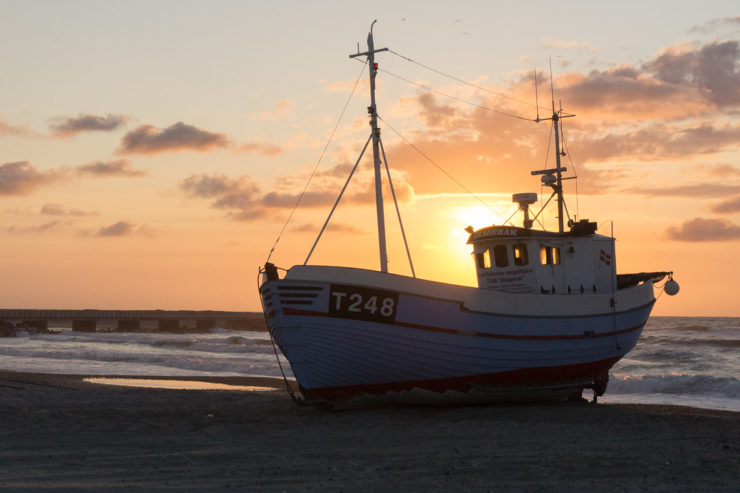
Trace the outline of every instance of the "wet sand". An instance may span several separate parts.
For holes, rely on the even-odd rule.
[[[86,383],[80,377],[0,372],[0,491],[148,489],[152,490],[334,491],[740,491],[740,413],[658,405],[574,404],[525,406],[399,407],[328,412],[296,406],[284,390],[266,391],[180,390],[123,387]],[[274,379],[221,378],[209,380],[234,385],[282,388],[282,382]]]

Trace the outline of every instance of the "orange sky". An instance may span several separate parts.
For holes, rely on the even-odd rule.
[[[600,233],[608,234],[613,221],[619,272],[674,270],[682,291],[677,297],[661,296],[655,315],[740,316],[733,283],[740,277],[740,263],[734,261],[740,242],[740,25],[732,1],[678,7],[670,20],[659,10],[673,3],[628,4],[608,23],[593,25],[605,12],[583,2],[575,20],[539,2],[535,39],[513,29],[518,23],[531,22],[531,12],[517,6],[501,12],[496,1],[425,12],[380,1],[379,12],[355,12],[334,2],[321,2],[327,9],[309,9],[299,3],[253,7],[229,1],[214,9],[190,4],[172,12],[173,2],[161,2],[142,18],[138,1],[126,6],[79,1],[65,5],[17,4],[0,6],[7,50],[0,57],[7,74],[0,92],[0,216],[1,297],[6,308],[64,308],[257,310],[256,276],[320,155],[362,68],[347,57],[364,40],[372,18],[378,17],[375,43],[478,86],[473,88],[390,53],[379,54],[378,97],[381,128],[418,276],[468,285],[476,283],[464,227],[499,224],[513,212],[512,192],[543,192],[528,171],[553,165],[549,126],[504,115],[535,116],[533,71],[538,71],[540,116],[547,116],[550,96],[548,57],[552,55],[556,98],[574,118],[565,120],[566,166],[579,177],[566,188],[570,213],[598,222]],[[271,258],[282,268],[302,262],[368,135],[366,71],[301,203]],[[378,268],[370,160],[364,159],[311,262]],[[390,270],[407,275],[409,271],[393,208],[387,203]],[[485,207],[405,142],[396,131],[489,205]],[[313,45],[309,55],[300,52],[309,39]],[[286,15],[306,23],[286,25]],[[620,21],[635,26],[627,35]],[[551,213],[545,225],[557,226]],[[12,43],[22,34],[28,43]],[[495,17],[497,30],[485,22]]]

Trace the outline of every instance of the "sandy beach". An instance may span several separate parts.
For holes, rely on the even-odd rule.
[[[220,378],[221,383],[278,388],[272,391],[175,390],[124,387],[86,383],[81,377],[0,372],[0,490],[106,490],[129,489],[163,490],[344,491],[740,491],[740,413],[668,406],[642,405],[572,404],[527,406],[397,407],[328,412],[295,405],[276,379]]]

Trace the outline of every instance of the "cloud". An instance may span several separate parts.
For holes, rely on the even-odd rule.
[[[577,139],[578,156],[583,161],[607,161],[619,158],[643,161],[651,161],[681,158],[690,159],[703,155],[713,154],[738,148],[740,144],[740,125],[716,127],[706,123],[685,127],[667,124],[655,124],[632,132],[589,135],[580,132]]]
[[[96,237],[122,237],[135,235],[149,237],[154,237],[156,234],[156,229],[143,225],[137,225],[127,221],[119,221],[110,225],[102,227],[93,235]]]
[[[108,226],[102,227],[99,229],[95,236],[101,237],[118,236],[125,236],[130,234],[134,229],[135,225],[131,223],[124,221],[119,221],[115,223]]]
[[[233,179],[216,173],[211,175],[204,174],[188,176],[179,183],[179,187],[189,198],[202,198],[211,199],[211,208],[227,211],[227,217],[235,220],[246,221],[264,217],[270,210],[287,209],[294,207],[301,193],[293,191],[275,190],[264,193],[256,182],[248,175]],[[311,186],[316,190],[309,190],[304,193],[300,203],[302,207],[312,208],[317,207],[328,207],[334,204],[341,186],[333,176],[334,171],[329,170],[326,181],[315,180]],[[360,205],[374,203],[375,197],[373,180],[356,176],[354,190],[344,194],[342,203]],[[398,200],[408,202],[414,199],[414,189],[397,177],[394,186]],[[390,197],[390,190],[386,184],[384,192],[385,198]]]
[[[217,148],[225,148],[230,142],[225,134],[209,132],[182,122],[178,122],[164,129],[158,129],[151,125],[142,125],[126,133],[121,142],[119,152],[126,154],[152,154],[162,152],[186,150],[207,151]]]
[[[711,101],[719,106],[732,106],[740,104],[740,71],[738,67],[738,57],[740,53],[739,42],[734,41],[714,42],[697,48],[681,45],[667,49],[644,67],[652,72],[658,80],[674,85],[693,86],[700,90]]]
[[[26,127],[12,125],[0,120],[0,136],[9,136],[32,137],[39,137],[36,133]]]
[[[696,170],[704,171],[708,174],[712,176],[719,177],[723,177],[740,176],[740,169],[739,169],[728,164],[720,164],[711,166],[702,165],[696,166]]]
[[[70,137],[83,132],[89,132],[93,131],[102,132],[110,132],[117,129],[126,123],[128,116],[109,114],[102,116],[81,113],[76,117],[65,118],[57,123],[50,125],[50,129],[56,136],[63,137]]]
[[[109,177],[114,176],[143,176],[147,172],[139,170],[132,169],[127,161],[123,160],[98,162],[78,166],[73,168],[61,167],[40,171],[27,161],[11,162],[0,165],[0,195],[22,195],[31,193],[40,187],[57,182],[69,180],[77,176]]]
[[[719,214],[730,214],[740,212],[740,194],[720,202],[712,204],[709,209],[713,212]]]
[[[709,183],[694,184],[671,187],[656,187],[652,188],[642,187],[636,187],[625,189],[624,192],[649,196],[676,197],[705,198],[730,195],[740,192],[740,185],[728,185]]]
[[[7,233],[27,233],[46,232],[56,228],[60,223],[57,219],[56,220],[39,225],[23,227],[11,226],[7,228]]]
[[[369,234],[369,232],[360,228],[355,227],[355,226],[343,223],[330,223],[326,226],[326,231],[330,231],[354,234]],[[305,223],[291,228],[292,231],[299,232],[306,232],[316,234],[321,230],[321,225]]]
[[[205,198],[214,199],[210,205],[214,208],[229,211],[228,216],[236,220],[248,220],[255,219],[263,215],[265,211],[260,202],[260,188],[249,176],[244,176],[234,179],[218,174],[202,175],[191,175],[180,182],[179,188],[191,198]]]
[[[80,175],[89,175],[99,177],[122,176],[134,177],[139,176],[143,176],[147,174],[145,171],[131,168],[130,163],[126,160],[114,160],[105,162],[101,161],[78,166],[76,168],[77,173]]]
[[[674,226],[670,227],[665,231],[668,238],[679,241],[694,242],[728,241],[740,239],[740,227],[724,219],[710,219],[698,217],[687,221],[678,227]]]
[[[263,156],[274,156],[282,153],[284,151],[281,147],[271,143],[257,142],[251,141],[242,145],[239,149],[244,152],[254,152]]]
[[[668,83],[658,80],[647,70],[625,63],[602,70],[593,70],[588,73],[570,73],[557,77],[555,84],[560,98],[567,103],[569,110],[581,116],[602,119],[606,116],[613,121],[618,120],[640,121],[658,118],[671,118],[705,113],[710,106],[705,95],[696,89]],[[522,87],[517,91],[526,94]]]
[[[61,170],[57,170],[39,171],[27,161],[11,162],[0,165],[0,195],[21,195],[30,193],[39,187],[64,178],[66,173]]]
[[[450,126],[455,116],[455,108],[450,105],[438,104],[434,96],[430,93],[424,93],[418,96],[418,101],[420,108],[420,112],[425,120],[426,125],[431,128],[443,126]]]
[[[41,215],[62,216],[83,216],[96,215],[99,213],[93,211],[89,212],[76,209],[65,209],[63,205],[58,203],[45,203],[41,208],[40,213]]]

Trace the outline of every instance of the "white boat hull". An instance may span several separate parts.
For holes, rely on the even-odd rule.
[[[295,266],[283,279],[264,282],[260,290],[270,333],[289,362],[304,397],[309,401],[346,401],[358,398],[408,400],[480,401],[561,399],[590,387],[599,395],[604,392],[610,367],[634,347],[655,301],[651,281],[611,294],[546,295],[517,294],[446,284],[360,269],[316,266]]]

